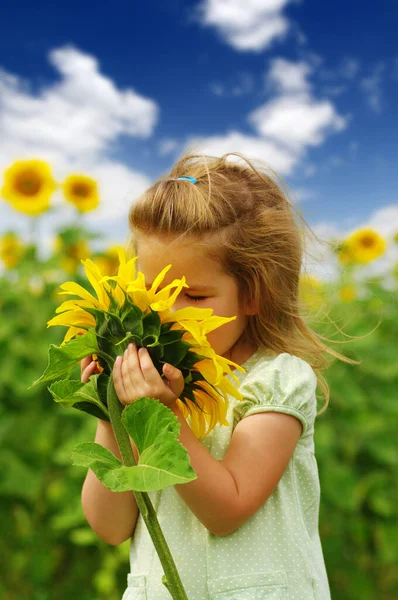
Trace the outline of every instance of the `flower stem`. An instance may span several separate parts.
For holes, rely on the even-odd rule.
[[[162,579],[162,583],[166,586],[170,594],[174,600],[188,600],[187,596],[178,573],[175,563],[160,526],[152,503],[149,497],[148,493],[133,491],[139,509],[154,544],[157,553],[164,570],[165,575]],[[124,465],[129,466],[135,466],[136,463],[130,442],[129,436],[121,421],[122,406],[115,392],[112,373],[110,374],[107,392],[108,408],[111,422]]]

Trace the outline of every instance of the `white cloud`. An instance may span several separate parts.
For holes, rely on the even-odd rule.
[[[317,198],[317,193],[310,189],[306,188],[295,188],[289,193],[289,197],[293,202],[297,202],[302,203],[308,201],[313,200]]]
[[[347,120],[338,114],[332,103],[327,100],[319,100],[312,96],[307,78],[313,72],[313,67],[308,63],[303,62],[295,63],[278,58],[272,61],[267,76],[267,83],[270,88],[276,90],[277,96],[256,109],[247,116],[248,121],[256,131],[257,135],[249,135],[235,131],[231,131],[224,135],[190,139],[187,146],[194,145],[199,152],[214,154],[230,152],[239,152],[250,157],[255,157],[266,162],[275,170],[283,175],[290,175],[298,163],[305,155],[308,147],[321,145],[330,133],[341,131],[347,126]]]
[[[178,149],[180,147],[180,143],[177,140],[169,138],[165,138],[161,140],[160,140],[158,144],[159,155],[163,156],[175,153]]]
[[[367,100],[370,106],[375,112],[380,113],[382,109],[382,86],[385,69],[385,64],[381,62],[376,65],[372,69],[371,74],[361,80],[361,87],[367,96]]]
[[[260,51],[268,47],[274,39],[282,37],[287,33],[289,26],[288,20],[282,15],[282,11],[290,0],[204,0],[199,8],[201,22],[205,25],[217,27],[225,41],[239,51]]]
[[[61,80],[43,87],[36,93],[31,91],[28,83],[13,75],[0,70],[0,172],[15,160],[34,157],[43,159],[51,163],[56,181],[62,181],[66,175],[77,170],[92,176],[99,181],[102,202],[98,209],[84,217],[86,223],[95,223],[96,229],[105,233],[108,238],[110,231],[126,231],[129,205],[150,183],[146,176],[108,157],[111,150],[114,155],[120,134],[147,139],[152,134],[158,118],[159,108],[153,100],[140,95],[131,88],[119,90],[111,79],[100,73],[98,62],[95,58],[71,47],[63,47],[50,52],[49,59],[58,71]],[[39,218],[43,225],[43,234],[40,238],[42,244],[46,245],[56,228],[75,219],[74,210],[58,194],[52,199],[57,210]],[[0,231],[12,228],[23,231],[29,220],[9,207],[4,201],[0,201]]]
[[[340,69],[341,76],[347,79],[354,79],[358,73],[360,69],[360,64],[358,60],[351,57],[345,57],[342,62]]]
[[[340,63],[333,68],[328,68],[324,67],[320,70],[319,75],[320,79],[324,81],[328,81],[332,82],[343,83],[344,79],[346,83],[348,80],[354,80],[357,76],[361,68],[360,61],[354,57],[345,56]],[[318,57],[321,65],[324,61]]]
[[[249,120],[261,135],[271,138],[278,144],[285,145],[300,155],[307,146],[319,146],[324,140],[327,134],[334,131],[340,131],[346,127],[346,120],[338,115],[333,105],[327,100],[319,101],[307,95],[299,95],[297,96],[282,96],[258,108],[249,115]]]
[[[223,83],[218,82],[214,82],[210,84],[210,90],[213,94],[217,96],[228,97],[235,97],[244,95],[248,94],[252,92],[254,87],[254,77],[249,73],[241,73],[234,76],[233,82]]]
[[[389,239],[390,239],[398,232],[398,204],[391,204],[378,209],[371,215],[370,219],[361,225],[359,225],[356,229],[366,228],[368,227],[375,230],[381,235]]]
[[[272,141],[266,140],[259,137],[246,135],[236,131],[232,131],[222,136],[212,136],[205,138],[192,138],[188,140],[187,147],[193,151],[208,155],[219,156],[231,152],[239,152],[249,159],[255,160],[257,159],[266,162],[273,169],[282,174],[288,174],[292,172],[297,160],[295,155],[287,149],[282,148]]]
[[[280,93],[306,93],[310,91],[310,85],[306,78],[313,72],[313,67],[309,64],[304,62],[294,63],[281,58],[276,58],[271,62],[271,66],[267,74],[267,86],[270,87]]]
[[[0,135],[2,140],[11,140],[16,146],[41,148],[69,157],[79,158],[83,156],[104,151],[122,134],[140,137],[150,137],[158,117],[158,107],[154,101],[139,95],[132,88],[121,92],[111,80],[100,73],[96,59],[71,47],[66,47],[51,51],[48,58],[61,75],[61,81],[43,88],[37,96],[31,93],[26,83],[13,76],[0,71]]]

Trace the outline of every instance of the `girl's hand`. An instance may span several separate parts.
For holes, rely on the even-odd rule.
[[[163,365],[163,373],[167,379],[163,380],[154,366],[148,351],[144,348],[137,349],[134,344],[130,344],[125,352],[123,357],[117,357],[113,370],[113,375],[115,390],[119,399],[122,404],[127,405],[142,397],[148,397],[157,399],[167,407],[172,408],[184,389],[184,380],[181,371],[174,367],[168,364]]]
[[[100,372],[97,367],[97,363],[92,359],[92,355],[83,358],[80,362],[81,372],[81,381],[84,383],[88,383],[90,376]]]

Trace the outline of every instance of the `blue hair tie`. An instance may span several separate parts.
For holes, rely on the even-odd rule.
[[[170,179],[173,180],[181,180],[188,181],[194,184],[198,183],[197,182],[197,179],[191,176],[179,176],[181,177]]]

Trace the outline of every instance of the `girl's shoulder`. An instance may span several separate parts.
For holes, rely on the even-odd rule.
[[[286,353],[281,353],[276,356],[259,349],[242,365],[246,372],[240,375],[240,391],[242,395],[242,402],[239,402],[235,408],[235,418],[240,419],[255,413],[270,411],[287,413],[297,417],[303,423],[303,433],[311,431],[316,415],[316,397],[317,377],[309,363],[299,357]]]
[[[269,378],[272,373],[278,374],[282,374],[289,379],[299,376],[313,382],[317,381],[316,375],[313,369],[309,363],[300,357],[284,352],[285,353],[275,354],[263,349],[258,349],[252,356],[241,365],[245,369],[245,373],[242,373],[240,378],[241,382],[257,378]]]

